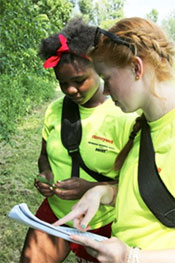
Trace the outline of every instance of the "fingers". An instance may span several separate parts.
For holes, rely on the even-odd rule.
[[[91,209],[89,208],[81,217],[77,218],[77,221],[74,220],[73,223],[74,227],[75,227],[82,231],[86,231],[90,229],[90,227],[88,225],[91,220],[94,216],[96,212],[96,210],[94,214],[93,209]]]
[[[78,190],[80,189],[75,189],[67,190],[56,188],[54,186],[54,194],[55,194],[60,198],[64,200],[77,200],[81,198],[82,197],[83,193]]]
[[[72,183],[72,180],[70,179],[69,179],[62,181],[58,181],[55,185],[56,187],[60,189],[69,190],[75,187]]]
[[[80,215],[79,217],[75,218],[71,221],[73,221],[73,226],[79,230],[83,232],[85,232],[91,229],[90,226],[83,224],[82,221],[84,217],[84,215]]]
[[[36,178],[34,182],[34,185],[40,193],[46,197],[49,197],[53,195],[54,194],[53,192],[53,188],[47,184],[39,182]]]
[[[38,188],[49,189],[50,186],[48,184],[38,181],[40,180],[35,179],[34,182],[35,187]]]
[[[100,242],[94,240],[90,238],[76,235],[71,235],[70,237],[73,241],[77,241],[79,242],[86,247],[86,249],[87,253],[94,257],[94,258],[98,258],[99,255],[101,250],[103,249],[103,244]]]
[[[102,263],[111,262],[116,262],[116,257],[111,258],[111,250],[109,253],[108,249],[109,250],[107,245],[107,250],[106,247],[108,240],[102,241],[97,241],[91,238],[89,238],[86,236],[74,235],[70,235],[71,240],[74,242],[78,242],[84,246],[88,254],[99,260],[97,261]],[[116,246],[115,245],[112,249],[112,250],[115,254],[116,248]],[[119,261],[122,262],[124,261]],[[119,262],[118,260],[117,262]]]
[[[72,177],[72,178],[67,179],[63,181],[58,182],[54,185],[55,187],[55,193],[58,197],[63,199],[66,200],[75,200],[80,199],[83,195],[89,188],[91,185],[92,187],[91,183],[81,178]]]
[[[86,193],[75,206],[76,207],[72,209],[78,210],[82,212],[80,215],[83,215],[80,222],[79,223],[80,227],[87,230],[89,228],[88,225],[91,220],[95,215],[98,210],[100,203],[100,202],[97,198],[93,199],[88,199],[86,195]]]
[[[82,231],[86,231],[90,229],[89,223],[94,216],[97,210],[98,209],[92,209],[84,210],[84,206],[82,206],[76,205],[70,213],[69,213],[61,219],[54,223],[55,227],[56,226],[62,225],[72,220],[73,222],[73,226],[79,230]]]
[[[77,190],[76,189],[68,190],[61,189],[57,188],[54,188],[54,194],[55,194],[60,198],[66,200],[74,200],[78,199],[77,192]]]
[[[60,198],[66,200],[75,200],[79,199],[82,195],[83,194],[81,190],[81,187],[75,187],[72,185],[68,183],[68,184],[64,182],[62,185],[62,181],[61,183],[56,183],[54,189],[54,193]]]
[[[100,198],[96,198],[99,196],[95,194],[93,196],[91,193],[92,191],[88,192],[90,193],[87,192],[72,209],[73,210],[64,217],[55,223],[56,226],[64,224],[69,221],[73,220],[73,225],[80,230],[85,230],[89,229],[88,225],[91,220],[95,215],[99,207],[100,203]]]
[[[103,249],[103,243],[98,241],[92,240],[94,239],[89,238],[86,236],[75,235],[71,235],[70,238],[75,241],[77,241],[81,243],[82,243],[82,245],[86,246],[93,249],[97,251],[101,251],[99,250]]]
[[[43,190],[48,191],[46,190],[50,191],[54,189],[49,186],[49,185],[42,183],[38,183],[34,185],[36,186],[35,187],[39,190]]]
[[[61,219],[57,221],[52,225],[56,226],[59,226],[65,224],[67,222],[68,222],[81,215],[80,211],[72,211],[69,213]]]
[[[51,190],[47,190],[39,189],[38,190],[40,193],[41,194],[45,197],[49,197],[53,196],[53,192]]]
[[[55,187],[61,188],[67,190],[73,189],[76,188],[85,188],[86,190],[90,187],[88,186],[94,184],[81,178],[76,177],[72,177],[70,178],[62,181],[58,181],[55,185],[57,186]]]
[[[73,177],[62,181],[58,181],[55,185],[57,187],[65,190],[69,190],[73,189],[82,188],[86,181],[84,179],[75,177]]]

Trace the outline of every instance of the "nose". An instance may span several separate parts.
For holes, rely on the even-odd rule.
[[[77,94],[78,90],[75,86],[71,85],[68,87],[67,88],[66,93],[71,96]]]

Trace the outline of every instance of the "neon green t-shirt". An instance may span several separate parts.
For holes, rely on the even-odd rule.
[[[140,195],[138,187],[138,158],[139,150],[140,132],[135,139],[134,145],[125,162],[120,173],[119,190],[116,202],[116,213],[117,217],[113,224],[112,228],[113,236],[117,236],[121,240],[133,247],[137,246],[143,249],[166,249],[175,248],[175,229],[169,228],[159,222],[145,204]],[[151,129],[151,134],[154,146],[157,167],[161,178],[172,195],[175,197],[175,165],[174,167],[175,159],[175,109],[156,121],[149,122]]]
[[[118,174],[113,169],[115,159],[119,151],[127,141],[133,121],[136,117],[136,114],[124,114],[119,108],[115,106],[111,99],[107,99],[103,104],[93,108],[87,108],[80,106],[79,107],[82,125],[82,139],[79,147],[82,158],[88,168],[111,178],[115,178]],[[61,120],[63,98],[60,98],[51,104],[47,109],[42,133],[43,137],[47,142],[47,150],[49,161],[54,177],[54,181],[69,179],[71,175],[71,159],[67,151],[62,144],[60,136]],[[72,206],[78,201],[67,200],[63,200],[54,195],[48,199],[50,207],[58,218],[61,218],[71,211]],[[92,229],[98,228],[112,222],[115,216],[115,212],[114,208],[107,206],[102,206],[90,223]],[[88,175],[85,171],[80,168],[80,177],[86,180],[94,182],[96,180]],[[72,222],[68,222],[68,225],[72,226]]]

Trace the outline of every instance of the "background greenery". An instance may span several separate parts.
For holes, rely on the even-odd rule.
[[[41,39],[47,37],[52,32],[58,32],[67,22],[70,18],[73,5],[69,1],[63,0],[44,0],[40,1],[34,0],[1,0],[1,12],[0,10],[1,19],[0,23],[1,29],[1,40],[0,47],[2,59],[0,65],[1,76],[0,93],[0,107],[1,111],[0,118],[0,139],[9,140],[10,133],[15,131],[15,123],[23,116],[27,113],[29,113],[32,108],[46,100],[54,96],[55,81],[53,77],[52,70],[44,70],[41,62],[37,55],[38,49]]]
[[[35,212],[42,199],[33,186],[33,180],[38,172],[37,161],[40,152],[41,136],[41,132],[44,114],[47,106],[51,101],[61,94],[58,90],[56,91],[57,84],[54,77],[52,69],[44,70],[42,64],[44,63],[38,58],[37,54],[41,39],[61,30],[73,16],[82,16],[86,22],[108,28],[116,21],[124,16],[123,8],[126,0],[48,0],[0,0],[0,28],[1,36],[0,49],[1,57],[0,70],[1,74],[0,81],[0,202],[0,220],[1,224],[0,235],[0,261],[4,263],[17,263],[27,229],[26,227],[10,221],[7,217],[8,212],[16,203],[26,202],[33,213]],[[175,9],[167,18],[162,21],[162,25],[170,36],[173,41],[175,40]],[[157,22],[159,14],[155,8],[147,14],[147,18]],[[72,255],[64,262],[74,262],[74,257]]]

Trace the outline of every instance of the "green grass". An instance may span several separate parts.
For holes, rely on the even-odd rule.
[[[9,144],[0,143],[0,226],[1,224],[0,233],[0,258],[3,263],[19,263],[19,257],[27,230],[27,226],[19,224],[14,221],[9,219],[7,215],[11,208],[15,205],[23,202],[28,204],[29,209],[34,213],[41,202],[43,198],[36,190],[33,185],[34,178],[38,173],[37,161],[40,153],[41,143],[41,133],[45,110],[50,102],[47,102],[35,110],[21,121],[18,126],[16,134],[11,137],[11,145]],[[64,261],[67,263],[71,263],[75,262],[73,253]]]

